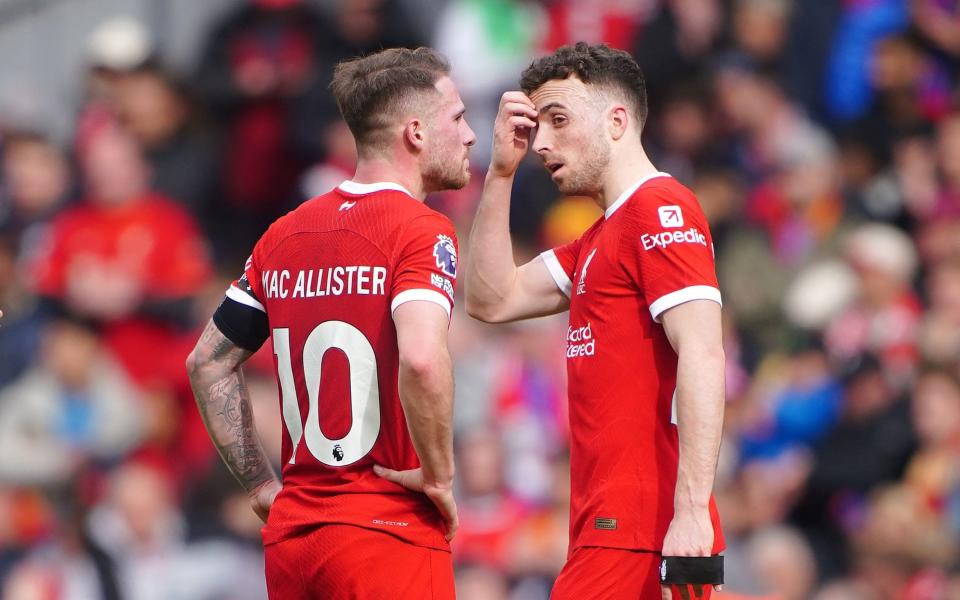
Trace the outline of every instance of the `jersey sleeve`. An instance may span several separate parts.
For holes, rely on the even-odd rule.
[[[264,303],[259,272],[252,255],[246,262],[244,273],[228,287],[224,298],[214,314],[213,321],[219,330],[236,345],[253,352],[259,349],[269,336],[269,324]]]
[[[458,262],[458,250],[456,234],[451,221],[438,213],[417,217],[411,221],[400,238],[396,254],[394,275],[391,293],[391,313],[403,303],[414,300],[423,300],[436,303],[450,315],[453,309]]]
[[[569,298],[572,292],[572,282],[582,242],[582,237],[564,245],[542,252],[541,256],[551,276],[559,289]]]
[[[660,190],[632,206],[631,216],[632,227],[628,228],[623,242],[629,245],[624,254],[630,257],[626,266],[644,296],[653,320],[658,322],[665,311],[689,301],[702,299],[722,303],[715,271],[714,249],[707,221],[696,200],[692,195],[668,190]]]

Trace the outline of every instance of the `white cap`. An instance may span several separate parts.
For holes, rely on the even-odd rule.
[[[785,315],[792,324],[806,329],[819,329],[825,326],[855,299],[857,288],[857,282],[855,274],[843,261],[832,259],[807,267],[795,277],[786,291],[783,306]]]
[[[850,233],[846,241],[847,258],[855,264],[885,273],[906,283],[910,282],[916,271],[918,260],[916,248],[911,238],[901,230],[886,224],[874,223],[860,226]]]
[[[87,53],[90,63],[97,66],[120,71],[133,69],[143,64],[153,52],[153,41],[149,32],[142,22],[135,18],[127,16],[117,16],[106,20],[96,27],[87,40]]]

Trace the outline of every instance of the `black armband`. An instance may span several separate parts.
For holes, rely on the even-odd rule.
[[[724,583],[724,556],[717,555],[708,557],[689,557],[663,556],[660,567],[660,582],[665,585],[685,585],[689,584],[702,585],[719,585]]]
[[[267,315],[258,309],[225,297],[213,315],[213,322],[225,337],[238,346],[251,352],[256,352],[263,344],[269,335],[269,325]]]

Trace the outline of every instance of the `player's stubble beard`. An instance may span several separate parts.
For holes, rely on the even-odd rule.
[[[468,155],[466,147],[461,145],[458,149],[448,150],[437,149],[436,151],[429,153],[424,167],[422,175],[427,191],[458,190],[469,184],[470,176],[469,170],[464,168],[464,162]]]
[[[568,165],[566,176],[557,182],[559,191],[565,196],[581,196],[596,197],[603,189],[603,179],[610,161],[611,151],[609,141],[599,136],[590,136],[590,146],[584,150],[578,168],[572,168]]]

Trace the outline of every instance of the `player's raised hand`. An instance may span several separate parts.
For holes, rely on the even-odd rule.
[[[534,103],[521,91],[510,91],[503,94],[494,126],[493,145],[490,168],[490,173],[503,177],[510,177],[515,173],[529,147],[530,133],[536,126],[537,112]]]
[[[425,485],[421,468],[399,471],[391,469],[375,464],[373,468],[375,474],[387,480],[400,485],[412,491],[423,493],[435,504],[446,524],[446,536],[447,542],[452,540],[459,526],[457,509],[453,495],[452,487],[445,487],[429,485]]]
[[[251,506],[256,513],[265,524],[270,510],[270,509],[276,497],[282,488],[282,484],[276,479],[269,479],[257,487],[251,490],[248,494]]]

